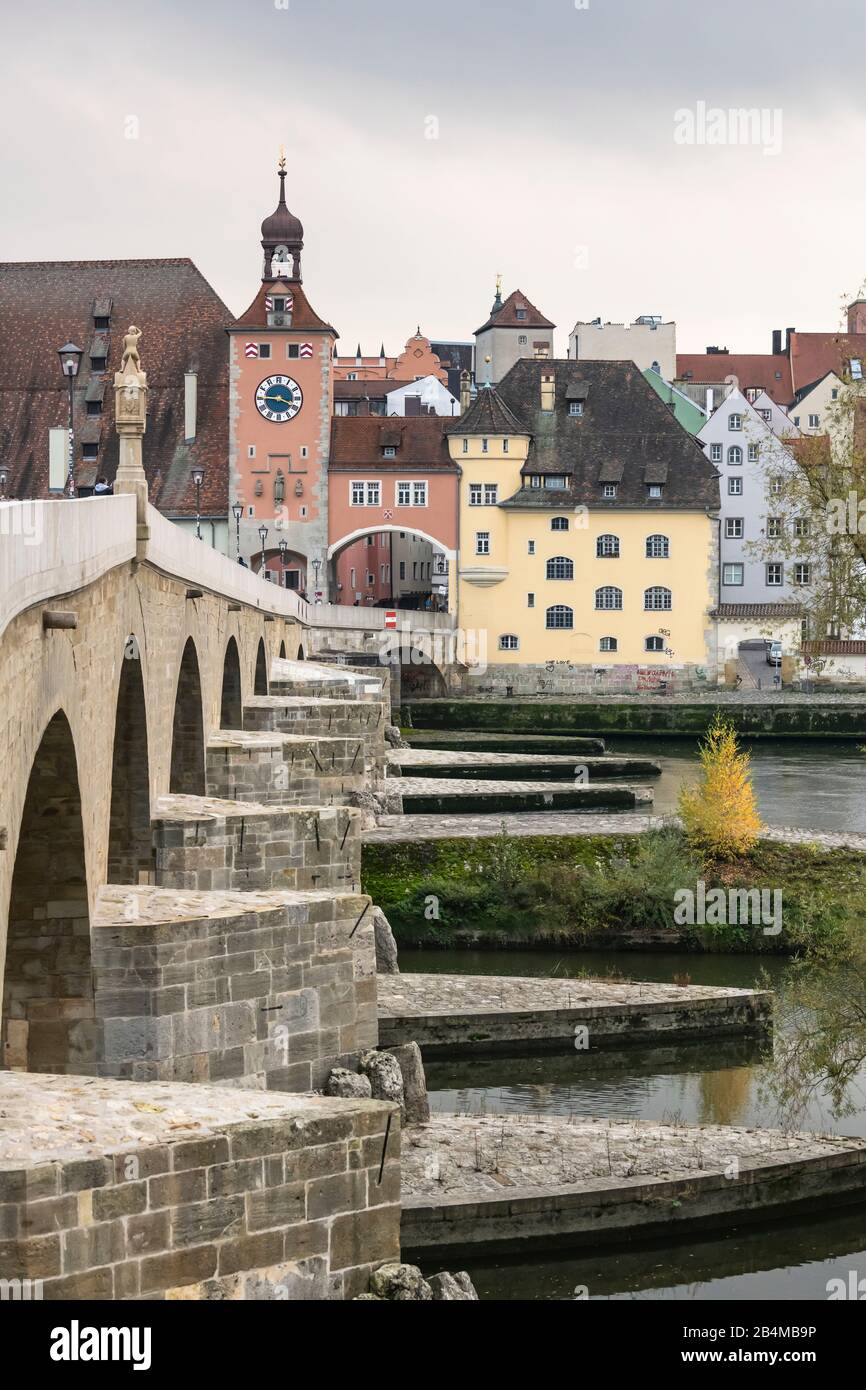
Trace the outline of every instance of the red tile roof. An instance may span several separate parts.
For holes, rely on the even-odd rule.
[[[515,290],[506,299],[499,310],[491,313],[490,318],[475,332],[478,334],[492,327],[503,328],[545,328],[552,329],[556,326],[539,311],[520,290]],[[518,309],[524,310],[526,315],[523,319],[517,317]]]
[[[854,639],[823,639],[815,641],[803,641],[802,646],[802,654],[811,656],[822,655],[866,655],[866,640]]]
[[[226,515],[228,504],[228,369],[225,330],[233,316],[189,258],[0,264],[0,459],[10,471],[7,494],[15,499],[48,497],[48,430],[67,425],[67,392],[56,349],[70,339],[85,350],[75,388],[76,478],[80,485],[90,484],[98,473],[114,478],[118,460],[118,439],[114,426],[113,371],[120,366],[121,336],[133,322],[142,330],[141,359],[149,380],[148,421],[142,450],[152,503],[171,515],[193,515],[196,497],[189,470],[197,463],[206,467],[201,506],[204,515]],[[198,373],[197,435],[191,444],[184,442],[184,373]],[[93,372],[88,356],[97,336],[93,317],[110,313],[106,373]],[[85,430],[100,446],[96,463],[80,462]],[[85,399],[97,400],[104,384],[103,415],[87,417]]]
[[[866,334],[849,334],[841,332],[830,333],[793,332],[791,336],[791,370],[794,390],[798,391],[821,380],[828,372],[833,371],[841,376],[847,371],[847,363],[851,358],[866,359]]]
[[[677,354],[677,382],[687,380],[693,384],[722,384],[730,376],[736,377],[740,389],[744,391],[750,387],[762,388],[779,405],[786,406],[793,400],[794,392],[789,361],[784,354],[757,354],[705,353],[701,354]]]
[[[374,416],[336,417],[332,420],[330,458],[330,471],[339,471],[360,467],[405,469],[410,468],[458,472],[457,467],[450,458],[445,432],[446,418],[433,416],[391,417],[387,420]],[[396,445],[397,453],[394,459],[383,459],[384,444]]]
[[[294,281],[275,281],[263,283],[248,309],[231,325],[232,330],[247,330],[253,327],[265,332],[268,327],[265,300],[266,296],[291,294],[293,298],[292,319],[291,328],[307,331],[323,331],[338,336],[333,326],[321,319],[311,306],[301,285]]]

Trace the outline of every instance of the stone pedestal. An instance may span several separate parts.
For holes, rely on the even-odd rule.
[[[142,440],[146,425],[147,397],[147,374],[129,364],[114,375],[116,429],[120,437],[119,462],[114,484],[114,493],[135,493],[136,499],[137,534],[140,552],[149,535],[147,524],[148,487],[142,459]]]

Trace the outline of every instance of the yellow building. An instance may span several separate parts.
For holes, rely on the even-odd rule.
[[[574,688],[586,684],[644,689],[668,679],[676,689],[702,682],[715,670],[714,608],[718,594],[718,484],[716,470],[632,362],[519,361],[496,387],[481,388],[465,415],[447,425],[450,454],[461,467],[455,622],[463,632],[484,633],[487,666],[468,682],[494,690],[510,685],[517,694]]]

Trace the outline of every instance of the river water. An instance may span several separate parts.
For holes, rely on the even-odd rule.
[[[751,753],[753,781],[761,816],[767,824],[826,830],[866,831],[866,756],[854,741],[817,741],[757,740],[750,744],[743,740],[740,745]],[[662,763],[661,778],[646,779],[654,792],[654,812],[661,815],[675,813],[679,788],[683,782],[695,780],[698,770],[697,744],[688,739],[655,739],[608,737],[605,744],[610,753],[649,757]]]
[[[621,1248],[516,1258],[494,1257],[468,1265],[482,1297],[502,1299],[574,1299],[576,1288],[588,1288],[590,1298],[824,1299],[829,1278],[866,1275],[866,1205],[773,1224],[746,1225],[662,1245],[632,1243]],[[678,1046],[527,1056],[451,1059],[426,1063],[433,1110],[458,1112],[613,1115],[690,1124],[778,1125],[773,1102],[761,1093],[766,1045],[749,1040],[713,1041]],[[689,974],[693,983],[747,987],[766,983],[783,995],[789,964],[783,959],[716,955],[540,951],[404,951],[400,957],[403,970],[536,976],[619,973],[629,979],[670,982],[675,974]],[[863,1073],[853,1091],[856,1113],[835,1120],[824,1097],[814,1099],[799,1128],[854,1135],[866,1135],[866,1077]]]

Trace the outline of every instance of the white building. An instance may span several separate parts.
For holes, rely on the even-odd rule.
[[[782,520],[773,514],[773,491],[781,492],[780,479],[790,468],[790,456],[782,440],[800,433],[785,413],[762,391],[752,404],[737,388],[726,397],[697,436],[708,458],[719,469],[721,502],[719,554],[720,569],[719,602],[723,605],[790,603],[802,600],[804,587],[812,581],[808,560],[798,561],[780,551],[777,558],[766,552],[766,541],[781,535]],[[808,527],[810,521],[805,517],[792,524]]]
[[[431,374],[420,378],[397,389],[386,392],[386,416],[402,416],[432,413],[439,416],[455,416],[460,414],[459,401],[439,379]]]
[[[659,316],[642,315],[632,323],[602,323],[601,318],[589,322],[577,321],[569,338],[569,357],[578,360],[632,360],[642,371],[653,368],[667,381],[673,381],[677,375],[675,322],[663,322]]]

